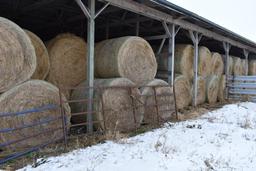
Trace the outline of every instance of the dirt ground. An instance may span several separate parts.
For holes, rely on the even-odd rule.
[[[12,171],[25,166],[32,163],[34,167],[46,161],[43,160],[39,163],[36,162],[38,158],[45,158],[51,156],[57,156],[64,153],[75,150],[76,149],[83,148],[97,144],[103,143],[107,140],[120,140],[121,138],[133,136],[149,131],[156,128],[158,128],[162,125],[143,125],[142,127],[133,132],[129,134],[121,134],[117,132],[113,134],[114,133],[105,133],[99,132],[95,134],[91,135],[86,134],[74,135],[69,135],[67,145],[66,147],[62,141],[56,144],[48,146],[42,149],[37,152],[31,153],[21,158],[11,161],[0,167],[0,168],[8,171]],[[176,115],[174,114],[170,122],[179,122],[181,121],[195,119],[208,112],[220,108],[226,104],[235,103],[234,101],[230,101],[223,103],[217,103],[213,105],[205,104],[199,106],[195,108],[194,107],[190,107],[184,110],[178,111],[178,120],[176,119]],[[1,151],[0,156],[1,158]]]

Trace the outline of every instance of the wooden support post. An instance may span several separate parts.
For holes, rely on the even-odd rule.
[[[199,43],[202,37],[202,34],[197,33],[199,32],[189,31],[189,35],[192,41],[193,41],[194,47],[194,65],[193,63],[194,67],[194,77],[193,84],[194,82],[193,91],[193,102],[192,102],[194,107],[198,106],[197,105],[197,87],[198,87],[197,83],[198,75],[198,61],[199,53],[198,51],[199,47]]]
[[[230,54],[231,45],[229,43],[225,42],[223,42],[223,47],[225,51],[225,59],[224,64],[225,62],[225,67],[226,83],[225,94],[225,98],[228,99],[229,92],[228,88],[227,84],[228,86],[229,76],[229,66],[228,68],[229,64],[229,59],[230,57],[229,52]]]
[[[248,75],[249,67],[249,63],[248,59],[249,55],[249,51],[245,49],[243,49],[243,53],[246,61],[246,71],[245,75]]]
[[[166,22],[163,22],[163,26],[169,39],[168,50],[168,82],[172,87],[174,84],[174,80],[175,74],[174,69],[174,65],[175,59],[174,61],[175,55],[175,39],[177,32],[178,34],[179,29],[178,27],[177,31],[174,24],[169,25],[168,26]]]

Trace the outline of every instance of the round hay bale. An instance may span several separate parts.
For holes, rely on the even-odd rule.
[[[0,93],[4,92],[13,87],[29,79],[30,79],[36,68],[36,56],[34,48],[29,38],[23,30],[17,25],[11,21],[7,19],[0,17]]]
[[[198,75],[205,77],[209,76],[211,73],[211,61],[212,55],[210,51],[207,47],[202,46],[200,47],[199,48],[198,66]]]
[[[194,50],[192,45],[186,44],[179,44],[175,45],[175,73],[184,75],[191,80],[192,80],[194,75],[193,68],[193,62]],[[159,56],[158,61],[158,69],[165,71],[169,70],[168,69],[168,48],[164,46],[163,51]]]
[[[246,71],[247,73],[247,61],[245,59],[241,59],[242,69],[242,75],[245,75],[243,76],[247,75]]]
[[[241,59],[238,57],[233,57],[233,74],[236,75],[243,75],[243,68]]]
[[[137,127],[139,127],[143,119],[143,114],[142,107],[139,107],[140,93],[138,88],[135,88],[135,84],[129,80],[125,78],[115,78],[113,79],[98,79],[94,81],[94,86],[100,88],[95,91],[95,98],[97,100],[94,105],[94,110],[96,113],[93,117],[94,121],[100,122],[100,125],[95,124],[96,129],[99,125],[101,129],[112,132],[115,131],[124,132],[128,132],[135,129]],[[77,89],[73,91],[71,98],[72,100],[85,99],[87,98],[87,91],[84,89]],[[87,106],[83,103],[80,102],[71,104],[72,113],[82,112],[86,112]],[[82,116],[78,116],[72,117],[72,122],[77,123],[86,122],[86,115]],[[82,82],[78,87],[85,87],[86,82]],[[138,98],[138,100],[134,99],[134,111],[133,108],[133,103],[131,97]],[[129,87],[131,87],[131,91],[132,97],[129,91]],[[103,103],[104,109],[102,109],[102,101]],[[105,125],[104,123],[103,118],[105,118]],[[135,122],[134,118],[136,120],[136,124]]]
[[[224,75],[223,74],[220,78],[219,85],[218,100],[220,102],[224,102],[225,100],[225,95],[226,81],[226,76]]]
[[[158,79],[154,79],[147,84],[141,89],[142,95],[142,100],[145,106],[144,115],[144,122],[147,123],[153,123],[158,121],[163,122],[167,121],[171,118],[173,111],[174,113],[175,106],[173,96],[173,91],[172,87],[170,87],[168,83],[162,80]],[[158,105],[158,115],[157,113],[156,104]],[[155,98],[155,94],[156,92],[156,101]],[[155,88],[155,92],[154,91]]]
[[[234,62],[232,57],[229,57],[229,67],[228,65],[229,69],[229,74],[232,75],[233,75],[234,71]]]
[[[30,139],[16,143],[10,146],[10,148],[25,148],[34,146],[39,145],[46,142],[50,140],[57,140],[63,137],[62,122],[59,106],[59,91],[56,87],[51,84],[44,81],[38,80],[30,80],[15,87],[7,91],[0,96],[0,108],[2,114],[7,113],[19,112],[45,107],[48,105],[56,105],[57,108],[36,112],[37,113],[32,112],[25,114],[6,117],[2,117],[0,120],[0,129],[9,128],[17,128],[21,127],[25,125],[30,125],[51,120],[53,122],[46,123],[39,125],[22,129],[16,130],[10,133],[0,133],[0,144],[5,142],[18,140],[27,137],[34,135],[40,134],[40,135]],[[63,108],[65,112],[67,117],[67,125],[69,128],[70,113],[70,109],[68,105],[64,103]],[[45,131],[49,131],[46,133],[41,133]],[[56,132],[52,130],[57,129]],[[63,101],[65,98],[63,95]]]
[[[114,39],[106,40],[102,42],[96,44],[95,53],[95,72],[98,77],[103,78],[123,77],[129,79],[138,85],[143,85],[144,83],[154,79],[157,71],[157,65],[155,56],[153,51],[149,43],[143,39],[139,37],[127,36],[129,37],[123,37]]]
[[[255,77],[256,73],[256,60],[250,60],[249,63],[249,75],[254,75]]]
[[[189,106],[190,103],[191,105],[192,98],[191,89],[191,85],[189,80],[186,76],[182,75],[175,77],[175,86],[176,100],[177,108],[179,109],[183,109]]]
[[[87,65],[86,52],[87,54],[86,44],[83,39],[72,34],[61,34],[56,37],[52,40],[48,50],[51,66],[47,80],[55,85],[59,86],[58,85],[71,88],[76,86],[84,80],[86,79],[86,75],[87,71],[86,69]],[[69,100],[70,93],[69,91],[65,91],[65,95]]]
[[[50,69],[50,65],[48,52],[42,40],[36,35],[30,31],[28,30],[24,30],[29,37],[34,47],[36,54],[37,60],[37,64],[36,69],[33,75],[32,74],[32,79],[37,79],[44,80],[48,74]]]
[[[206,100],[209,104],[213,104],[217,102],[217,100],[219,89],[219,77],[215,75],[211,75],[213,76],[208,76],[206,79]]]
[[[204,78],[200,76],[198,76],[197,83],[197,100],[196,104],[200,105],[201,104],[205,103],[206,97],[206,82]],[[192,85],[191,92],[192,96],[193,95],[193,91],[194,85]]]
[[[221,76],[224,72],[224,65],[221,55],[218,53],[214,52],[213,54],[212,52],[211,63],[211,73],[212,75],[216,75]]]

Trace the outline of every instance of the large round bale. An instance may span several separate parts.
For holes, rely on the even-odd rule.
[[[241,59],[242,69],[242,75],[246,75],[247,73],[247,61],[245,59]]]
[[[34,47],[36,53],[37,61],[37,66],[35,71],[33,75],[32,74],[32,79],[37,79],[44,80],[48,74],[50,69],[50,65],[48,52],[47,49],[44,44],[42,40],[36,35],[30,31],[28,30],[24,30],[29,37]]]
[[[7,19],[0,17],[0,93],[4,92],[13,87],[29,79],[30,79],[36,68],[36,56],[34,48],[29,38],[23,30],[19,26]]]
[[[241,58],[233,56],[232,55],[233,63],[233,74],[236,75],[242,75],[243,71],[242,63]]]
[[[198,76],[197,83],[197,99],[196,104],[200,105],[201,104],[205,103],[206,97],[206,82],[205,78],[204,78],[200,76]],[[192,95],[193,93],[194,85],[192,85],[191,92]]]
[[[206,100],[209,104],[213,104],[217,102],[217,100],[219,89],[219,77],[215,75],[211,75],[213,76],[208,76],[206,79]]]
[[[127,36],[129,37],[124,37],[107,40],[103,41],[104,42],[97,43],[95,50],[95,72],[98,77],[103,78],[123,77],[129,79],[138,85],[143,85],[144,83],[154,79],[157,71],[157,64],[155,56],[153,51],[149,43],[143,39],[139,37]]]
[[[135,84],[131,81],[125,78],[115,78],[113,79],[96,79],[94,82],[95,87],[96,87],[94,100],[96,99],[94,106],[94,113],[95,113],[93,117],[94,121],[97,121],[101,124],[95,124],[96,129],[99,125],[101,129],[112,132],[115,131],[124,132],[128,132],[140,126],[143,119],[143,110],[142,104],[139,103],[141,98],[139,89],[135,87]],[[85,91],[85,89],[77,89],[73,91],[71,98],[72,100],[87,99],[88,91]],[[87,106],[82,101],[77,103],[72,103],[71,106],[72,113],[86,112]],[[86,115],[72,117],[72,123],[79,123],[86,122]],[[85,87],[86,82],[82,82],[78,87]]]
[[[220,54],[216,52],[214,52],[213,54],[212,52],[211,65],[211,73],[212,75],[216,75],[221,76],[224,72],[224,64],[222,58]]]
[[[198,65],[198,74],[204,77],[206,77],[210,75],[211,73],[211,59],[212,55],[210,51],[207,47],[201,46],[200,48],[199,46],[199,50]]]
[[[62,122],[62,118],[60,113],[59,104],[59,92],[58,88],[47,82],[39,80],[30,80],[15,87],[7,91],[0,96],[0,103],[1,115],[8,113],[12,113],[14,114],[12,116],[4,117],[0,118],[0,129],[16,128],[17,130],[7,133],[0,133],[0,144],[13,141],[19,140],[28,137],[33,136],[35,137],[11,145],[10,148],[25,148],[34,146],[42,144],[47,142],[50,140],[57,140],[63,137]],[[66,113],[67,129],[69,128],[70,113],[70,109],[67,104],[63,104],[63,111]],[[25,111],[32,111],[25,114],[21,114],[17,115],[14,113],[19,112],[23,112]],[[61,99],[65,100],[64,95]],[[28,126],[22,129],[17,129],[23,127]],[[46,108],[52,106],[55,108]],[[29,125],[35,125],[30,127]]]
[[[170,87],[168,83],[162,80],[158,79],[154,79],[147,84],[141,89],[142,99],[143,102],[145,106],[144,115],[144,122],[147,123],[152,123],[160,121],[161,122],[167,121],[171,118],[173,111],[174,113],[175,106],[173,97],[173,91],[172,87]],[[157,110],[156,106],[157,107],[159,108]]]
[[[65,33],[67,34],[61,34],[56,37],[52,40],[48,50],[50,61],[51,66],[47,80],[55,85],[59,86],[72,88],[76,86],[84,80],[86,79],[86,71],[87,64],[86,66],[87,61],[86,56],[87,51],[86,47],[86,43],[83,39],[72,34]],[[69,98],[70,92],[66,90],[65,94],[67,98]]]
[[[189,80],[186,76],[182,75],[180,75],[175,78],[175,86],[176,100],[177,108],[179,109],[183,109],[189,106],[190,103],[191,105],[192,98],[191,89],[191,85]]]
[[[256,73],[256,60],[250,60],[249,63],[249,75],[254,75],[255,77]]]
[[[193,46],[188,44],[179,44],[175,45],[175,73],[184,75],[191,80],[192,80],[194,75],[193,68],[193,57],[194,55]],[[168,55],[169,55],[167,47],[164,47],[163,52],[159,55],[158,62],[158,69],[165,71],[169,70],[168,69]]]
[[[237,76],[242,75],[243,75],[243,68],[241,58],[237,57],[233,57],[233,74],[235,75],[239,75]]]
[[[225,100],[225,95],[226,81],[226,77],[227,76],[224,75],[220,76],[219,86],[218,97],[218,99],[219,102],[224,102]]]

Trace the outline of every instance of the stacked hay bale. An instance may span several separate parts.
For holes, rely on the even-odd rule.
[[[212,52],[211,67],[211,76],[207,78],[207,86],[210,86],[208,87],[207,88],[206,94],[207,98],[207,102],[213,104],[217,102],[217,101],[222,102],[224,102],[225,98],[224,96],[225,92],[226,81],[225,78],[226,78],[224,74],[224,63],[223,56],[218,53],[214,52],[213,54]],[[232,66],[233,62],[231,57],[229,61],[229,72],[233,72],[231,71],[233,67]],[[216,88],[216,84],[218,85]],[[210,92],[213,91],[215,92]]]
[[[115,78],[111,79],[96,79],[94,82],[95,87],[105,87],[95,92],[95,99],[102,99],[95,102],[94,109],[95,113],[93,116],[93,120],[98,123],[94,125],[96,128],[100,128],[106,131],[115,132],[113,131],[128,132],[135,129],[139,127],[143,119],[143,108],[139,106],[138,101],[133,101],[132,96],[140,98],[140,94],[139,90],[133,82],[125,78]],[[83,89],[75,89],[72,94],[71,99],[74,100],[85,99],[87,95],[87,91]],[[71,104],[71,110],[76,113],[86,111],[87,107],[84,103],[80,102]],[[82,123],[86,122],[86,117],[82,116],[75,116],[71,118],[73,123]],[[85,87],[87,82],[84,82],[79,85],[79,87]],[[131,87],[131,89],[128,88]]]
[[[49,57],[47,49],[44,44],[42,40],[35,34],[28,30],[24,30],[29,37],[34,47],[36,54],[37,60],[36,58],[37,64],[36,69],[33,75],[32,74],[32,79],[35,79],[44,80],[48,74],[50,69],[50,64]]]
[[[180,76],[176,76],[175,81],[175,87],[176,99],[177,109],[183,109],[189,106],[189,103],[190,105],[192,100],[191,87],[191,83],[187,77],[183,75],[178,75]]]
[[[95,51],[95,71],[96,77],[103,78],[107,78],[122,77],[127,78],[134,82],[137,85],[143,85],[147,82],[153,80],[156,74],[157,70],[157,65],[155,56],[153,51],[151,47],[148,42],[143,39],[139,37],[127,36],[129,37],[123,37],[114,39],[106,40],[96,44]]]
[[[210,75],[211,75],[211,65],[212,63],[211,58],[212,60],[212,55],[210,51],[207,47],[202,46],[200,47],[199,48],[198,65],[198,75],[203,76],[201,77],[205,78]]]
[[[0,94],[15,86],[31,78],[36,68],[36,56],[34,48],[29,38],[23,30],[19,26],[7,19],[0,17],[0,74]]]
[[[208,104],[213,104],[217,102],[219,90],[219,77],[216,75],[211,75],[206,78],[206,102],[210,103]]]
[[[65,33],[67,34],[61,34],[56,37],[49,42],[51,43],[47,45],[51,65],[49,73],[47,80],[57,86],[62,86],[66,88],[72,88],[76,86],[84,80],[86,79],[86,69],[87,63],[86,56],[87,52],[86,47],[86,43],[83,39],[72,34]],[[64,93],[69,100],[70,91],[67,89]]]
[[[249,75],[254,75],[255,77],[256,73],[256,60],[250,60],[249,63],[249,70],[248,71]]]
[[[242,64],[241,58],[237,57],[232,57],[233,59],[233,75],[238,76],[239,76],[243,75],[243,69],[244,71]]]
[[[193,63],[194,57],[193,59],[194,50],[193,46],[188,44],[177,44],[175,47],[175,73],[177,74],[186,76],[189,80],[192,80],[194,76],[193,67]],[[159,55],[158,62],[158,69],[160,70],[167,71],[168,69],[168,48],[166,47],[164,47],[163,52]]]
[[[153,81],[156,75],[157,67],[156,59],[153,51],[148,42],[139,37],[127,36],[103,41],[96,44],[95,51],[95,75],[97,78],[94,83],[95,87],[100,87],[100,91],[96,90],[95,95],[96,99],[101,98],[101,101],[97,101],[94,107],[95,115],[94,120],[100,121],[100,124],[94,126],[113,132],[113,131],[128,132],[138,127],[142,122],[144,114],[144,109],[143,102],[150,104],[152,99],[146,100],[141,97],[138,87],[149,86],[162,86],[163,84],[168,87],[168,84],[163,81]],[[79,103],[75,103],[71,105],[72,112],[83,112],[87,110],[86,105]],[[75,90],[72,94],[71,99],[74,100],[81,98],[85,99],[87,95],[86,91],[82,92]],[[77,116],[72,118],[72,122],[77,123],[86,122],[86,116]],[[161,89],[157,88],[157,93],[161,94],[172,88],[169,87],[165,89]],[[152,95],[152,88],[146,88],[142,93]],[[85,81],[79,85],[85,87]],[[159,101],[164,101],[164,99],[159,97]],[[50,42],[48,46],[52,46],[52,42]],[[173,103],[170,99],[167,103]],[[152,115],[156,115],[155,111],[153,111]],[[103,105],[105,110],[101,110]],[[171,112],[167,113],[169,117]],[[163,108],[169,108],[168,106]]]
[[[206,82],[205,78],[201,77],[203,76],[198,76],[197,83],[197,97],[196,97],[197,99],[196,104],[200,105],[201,104],[205,103],[206,97]],[[192,85],[191,91],[191,95],[192,93],[193,95],[194,85]],[[192,105],[192,101],[191,99],[191,103]]]
[[[3,144],[7,142],[16,142],[2,150],[6,150],[19,148],[25,148],[40,145],[50,140],[56,140],[63,137],[62,124],[62,119],[59,110],[59,92],[58,88],[44,81],[36,80],[30,80],[31,78],[44,79],[48,73],[49,69],[49,60],[48,53],[43,43],[36,35],[29,31],[25,31],[15,24],[7,19],[0,17],[0,71],[1,75],[0,80],[0,107],[0,115],[4,115],[0,120],[0,129],[14,129],[13,133],[0,132],[0,144]],[[69,127],[70,109],[68,105],[64,103],[63,108],[67,117],[67,128]],[[57,106],[48,110],[39,110],[40,107],[45,108],[45,106],[53,106]],[[23,112],[28,111],[26,114],[15,114],[18,112]],[[31,137],[24,141],[18,141],[27,137]],[[10,116],[5,116],[5,114],[10,114]],[[62,94],[63,98],[65,101],[65,97]]]
[[[192,45],[186,44],[177,44],[175,47],[175,72],[177,75],[175,76],[176,100],[177,108],[179,109],[183,109],[187,107],[188,107],[192,100],[191,87],[191,82],[193,79],[194,75],[193,66],[193,62],[194,58],[193,57],[194,53],[194,49]],[[164,46],[163,52],[159,55],[158,62],[158,69],[162,71],[167,71],[168,69],[168,48]],[[166,78],[168,76],[164,74],[160,77]]]
[[[11,128],[43,122],[49,120],[49,123],[39,124],[36,126],[30,127],[23,129],[17,130],[11,134],[5,133],[0,133],[0,143],[17,140],[34,135],[40,134],[40,137],[31,138],[26,141],[22,141],[12,145],[8,148],[25,148],[34,146],[45,143],[50,140],[57,140],[63,137],[62,125],[62,121],[61,116],[59,112],[59,92],[58,88],[47,82],[38,80],[30,80],[11,89],[7,91],[0,96],[0,106],[1,112],[5,113],[20,112],[33,109],[35,110],[38,108],[43,107],[49,105],[55,105],[56,107],[48,110],[42,111],[35,113],[30,113],[23,115],[15,115],[8,117],[3,117],[0,121],[1,128]],[[70,110],[69,106],[64,104],[63,108],[66,114],[67,124],[67,129],[69,126],[70,114]],[[52,133],[50,134],[46,131],[51,131]],[[65,100],[65,96],[61,97]]]
[[[175,108],[173,107],[175,106],[173,96],[173,92],[172,88],[168,85],[168,83],[162,80],[158,79],[155,79],[146,84],[146,86],[141,89],[142,96],[142,100],[145,105],[144,118],[145,123],[151,123],[168,121],[172,116],[172,112],[173,112]],[[157,109],[155,105],[155,104],[158,104]]]

